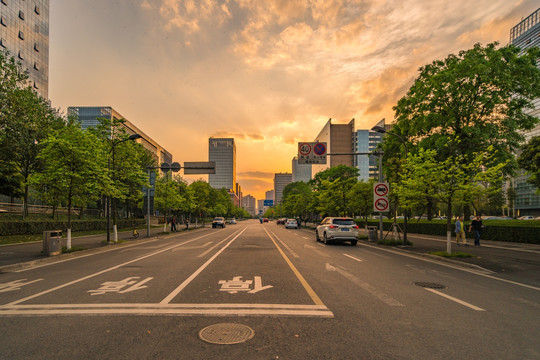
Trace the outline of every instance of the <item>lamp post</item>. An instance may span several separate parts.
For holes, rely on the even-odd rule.
[[[115,154],[115,149],[117,145],[123,142],[138,139],[143,137],[137,133],[131,135],[127,138],[119,140],[112,140],[111,144],[112,144],[110,152],[112,156],[112,164],[113,172],[114,174]],[[108,196],[107,201],[107,243],[110,243],[110,208],[111,202],[110,196]],[[112,211],[113,213],[114,242],[116,243],[118,239],[117,238],[116,215],[116,198],[114,198]],[[108,170],[110,170],[110,159],[108,162]]]
[[[405,148],[405,161],[407,158],[408,149],[407,146],[406,141],[399,135],[398,134],[387,131],[383,127],[376,125],[371,130],[379,133],[392,135],[398,138],[403,144]],[[405,246],[407,243],[407,209],[405,209],[404,212],[404,224],[403,228],[404,242]]]

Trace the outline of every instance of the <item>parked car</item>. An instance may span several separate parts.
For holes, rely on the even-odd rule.
[[[276,224],[281,225],[285,225],[287,219],[285,218],[281,218],[277,220]]]
[[[237,222],[235,218],[231,218],[227,220],[227,223],[230,224],[237,224]]]
[[[263,221],[264,222],[269,222],[269,219],[268,218],[264,218]]]
[[[326,217],[316,228],[316,241],[323,241],[326,245],[331,241],[341,240],[350,241],[352,246],[356,246],[357,244],[359,233],[359,227],[352,218],[346,217]]]
[[[519,220],[534,220],[534,217],[529,215],[530,216],[522,216],[517,219]]]
[[[298,229],[299,227],[298,221],[295,219],[287,219],[285,224],[285,228],[289,229],[290,228]]]
[[[215,217],[212,222],[212,228],[216,228],[219,227],[224,228],[225,226],[225,221],[224,217]]]

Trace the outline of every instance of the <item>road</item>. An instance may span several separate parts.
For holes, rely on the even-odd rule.
[[[108,251],[90,252],[0,273],[1,358],[18,359],[216,359],[540,359],[539,325],[540,311],[540,288],[534,282],[511,280],[492,271],[451,262],[442,262],[411,252],[361,242],[355,247],[344,244],[324,245],[315,241],[313,231],[285,229],[272,223],[263,224],[250,220],[221,229],[205,228],[112,247]]]

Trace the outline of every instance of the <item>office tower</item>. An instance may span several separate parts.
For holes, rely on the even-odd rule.
[[[110,106],[93,107],[81,106],[69,106],[67,112],[68,116],[79,120],[83,129],[94,127],[100,124],[99,118],[105,118],[112,122],[115,119],[119,120],[123,118],[124,122],[123,127],[129,135],[137,133],[143,137],[137,140],[136,141],[142,144],[144,148],[150,152],[158,165],[162,163],[172,163],[172,154],[165,149],[131,122],[126,119],[119,113]]]
[[[215,161],[215,174],[209,174],[209,184],[214,188],[218,189],[225,188],[231,193],[235,193],[236,179],[236,148],[234,138],[209,138],[209,161]]]
[[[369,130],[357,130],[355,133],[355,139],[354,144],[356,153],[371,153],[376,151],[378,146],[383,140],[383,134]],[[378,156],[360,155],[355,155],[355,165],[359,170],[358,181],[362,180],[366,182],[370,179],[379,180],[378,161]],[[375,125],[385,128],[386,131],[390,131],[393,125],[386,125],[384,119]]]
[[[294,157],[292,161],[292,181],[295,182],[302,181],[307,183],[308,182],[312,179],[312,165],[310,164],[299,164],[298,161],[298,157]]]
[[[515,191],[515,195],[514,210],[518,211],[512,215],[536,215],[540,214],[540,195],[536,193],[536,187],[527,182],[528,176],[522,171],[520,175],[513,179],[512,183]],[[534,12],[511,29],[510,34],[510,43],[524,50],[531,47],[540,47],[540,8]],[[540,117],[540,98],[533,101],[534,109],[525,109],[524,112],[535,117]],[[540,125],[537,125],[533,130],[523,133],[527,142],[533,137],[540,136]]]
[[[292,173],[276,173],[274,177],[274,205],[277,205],[281,203],[284,189],[288,184],[292,183]]]
[[[254,216],[257,214],[256,209],[256,199],[251,195],[249,194],[242,197],[242,206],[250,215]]]
[[[270,190],[265,192],[265,199],[268,200],[274,200],[274,192],[275,194],[274,190]]]
[[[49,0],[2,0],[0,3],[0,50],[8,50],[13,57],[28,71],[30,84],[39,95],[48,100],[49,49]]]
[[[352,154],[355,152],[354,143],[355,122],[353,118],[348,124],[332,124],[332,120],[330,118],[317,136],[314,141],[323,142],[327,142],[327,154],[347,154],[345,155],[331,155],[327,157],[327,165],[312,165],[312,175],[325,170],[339,165],[354,166],[354,157]]]

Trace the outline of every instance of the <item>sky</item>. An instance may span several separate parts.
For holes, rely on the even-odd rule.
[[[392,108],[411,86],[421,66],[471,48],[476,43],[487,44],[497,41],[503,46],[508,44],[510,29],[538,8],[538,0],[273,0],[50,0],[49,96],[53,106],[66,113],[68,106],[111,106],[173,155],[173,162],[208,161],[208,137],[233,137],[236,143],[237,179],[244,193],[263,200],[265,191],[272,190],[274,173],[292,171],[292,159],[298,152],[298,142],[313,141],[330,117],[333,123],[347,123],[354,117],[357,129],[369,129],[384,117],[389,124],[395,118]],[[203,176],[185,177],[191,181]]]

